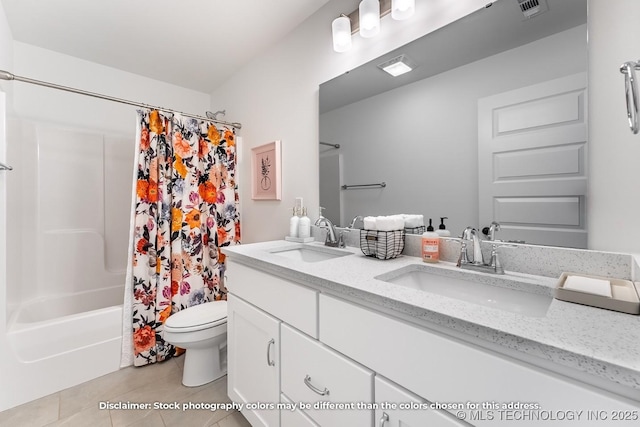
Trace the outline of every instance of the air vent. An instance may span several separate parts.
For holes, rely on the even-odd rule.
[[[536,16],[548,10],[548,7],[545,0],[517,0],[521,11],[525,17],[525,19],[529,19],[534,16]]]

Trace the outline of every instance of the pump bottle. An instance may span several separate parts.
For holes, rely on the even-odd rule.
[[[422,259],[424,262],[435,263],[439,262],[439,249],[440,237],[434,230],[432,223],[432,219],[429,219],[429,225],[426,232],[422,234],[421,243],[421,247]]]

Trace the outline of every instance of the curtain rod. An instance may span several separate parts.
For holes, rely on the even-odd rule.
[[[101,94],[64,86],[42,81],[19,76],[13,74],[4,70],[0,70],[0,80],[13,80],[37,85],[84,95],[106,100],[140,107],[183,114],[183,116],[200,119],[206,121],[230,126],[240,130],[242,126],[241,123],[235,122],[230,122],[218,120],[213,120],[206,117],[195,115],[174,110],[145,104],[124,99],[109,96]]]

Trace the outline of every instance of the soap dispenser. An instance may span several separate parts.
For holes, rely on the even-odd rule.
[[[432,219],[429,219],[429,225],[426,232],[422,234],[421,241],[421,249],[422,259],[424,262],[435,263],[439,262],[439,249],[440,237],[434,230],[432,223]]]
[[[311,223],[309,218],[307,215],[307,211],[306,207],[302,207],[302,215],[299,219],[298,228],[298,238],[310,238],[310,227]]]
[[[450,237],[451,234],[449,230],[446,229],[446,225],[444,224],[444,220],[449,218],[447,217],[440,217],[441,221],[441,223],[438,230],[436,230],[436,233],[441,237]]]
[[[298,210],[295,206],[293,209],[293,215],[290,219],[289,228],[290,226],[289,233],[289,237],[295,238],[299,237],[298,236],[299,219]]]

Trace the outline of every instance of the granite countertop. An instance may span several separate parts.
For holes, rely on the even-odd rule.
[[[300,244],[282,240],[225,247],[222,251],[233,260],[291,280],[303,282],[325,291],[410,316],[420,323],[432,324],[460,335],[501,347],[528,362],[532,358],[571,368],[579,372],[591,374],[600,380],[627,387],[636,400],[640,398],[640,316],[621,313],[553,299],[547,311],[537,317],[502,310],[414,289],[377,279],[381,274],[384,279],[394,270],[426,265],[417,257],[402,255],[394,259],[384,261],[364,256],[358,247],[339,249],[352,254],[317,262],[306,262],[290,259],[271,252],[281,249],[294,248]],[[531,283],[535,293],[551,294],[558,278],[506,272],[508,276],[524,283]],[[427,268],[437,268],[444,272],[458,270],[452,263],[442,262]],[[473,272],[480,281],[490,282],[495,275]],[[312,242],[304,245],[323,247],[322,243]]]

